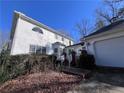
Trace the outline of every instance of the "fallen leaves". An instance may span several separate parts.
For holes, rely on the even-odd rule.
[[[49,73],[41,72],[43,73],[37,73],[21,76],[16,79],[9,81],[8,81],[2,85],[1,85],[0,89],[0,93],[64,93],[68,91],[74,87],[80,82],[82,78],[80,76],[67,74],[63,73],[56,72],[52,71],[49,71]]]

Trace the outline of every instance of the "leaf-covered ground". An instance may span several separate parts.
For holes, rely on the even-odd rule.
[[[82,79],[80,76],[67,74],[63,73],[55,72],[51,71],[48,73],[44,73],[46,72],[40,73],[29,74],[22,76],[21,76],[16,79],[9,81],[5,82],[4,84],[0,86],[0,93],[65,93],[70,90],[72,90],[75,86],[79,84]]]

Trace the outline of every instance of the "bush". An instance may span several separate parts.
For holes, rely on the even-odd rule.
[[[52,57],[50,57],[46,55],[34,55],[36,54],[30,55],[19,55],[11,56],[7,54],[5,56],[5,52],[3,56],[3,54],[1,54],[0,59],[0,64],[1,62],[0,69],[0,82],[5,82],[6,80],[15,78],[21,75],[29,73],[40,72],[52,70],[54,69],[53,67],[53,63],[50,61],[52,61]]]
[[[89,69],[94,69],[95,67],[95,60],[93,55],[88,54],[86,50],[82,50],[82,52],[79,58],[79,66],[80,68]]]

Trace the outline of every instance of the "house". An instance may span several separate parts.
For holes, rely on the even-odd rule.
[[[71,45],[64,48],[64,52],[65,50],[66,54],[69,54],[69,52],[74,51],[75,51],[77,56],[79,56],[81,52],[81,50],[85,50],[85,48],[84,43],[77,43],[72,45]]]
[[[14,14],[13,23],[11,31],[10,41],[10,53],[11,55],[24,54],[36,53],[49,54],[53,54],[55,53],[58,55],[56,52],[60,52],[65,46],[68,46],[73,44],[73,39],[68,36],[57,31],[37,21],[29,17],[22,13],[15,11]]]
[[[86,46],[88,53],[93,54],[95,56],[96,62],[97,65],[100,66],[107,67],[105,66],[112,67],[124,67],[124,20],[119,20],[121,21],[118,21],[102,28],[97,31],[92,33],[85,37],[86,45]]]
[[[52,47],[53,45],[54,55],[58,56],[57,57],[57,59],[60,58],[61,54],[62,56],[63,50],[66,46],[63,44],[59,42],[55,42],[57,43],[53,43]]]
[[[84,44],[85,43],[79,43],[75,44],[68,46],[64,48],[64,52],[65,52],[67,56],[67,60],[69,61],[69,66],[70,66],[72,59],[72,51],[76,52],[75,53],[75,59],[78,59],[81,53],[81,50],[86,50]],[[75,61],[76,63],[76,60]]]

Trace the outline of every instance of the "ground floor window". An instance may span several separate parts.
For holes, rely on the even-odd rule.
[[[35,53],[35,48],[36,50],[35,45],[30,45],[29,52],[31,53]]]
[[[40,46],[36,46],[36,54],[41,54],[42,52],[42,47]]]
[[[46,47],[42,47],[42,54],[46,54]]]
[[[29,53],[34,54],[46,54],[46,47],[44,47],[37,45],[30,45],[29,52]]]
[[[58,48],[54,48],[54,53],[58,53]]]

